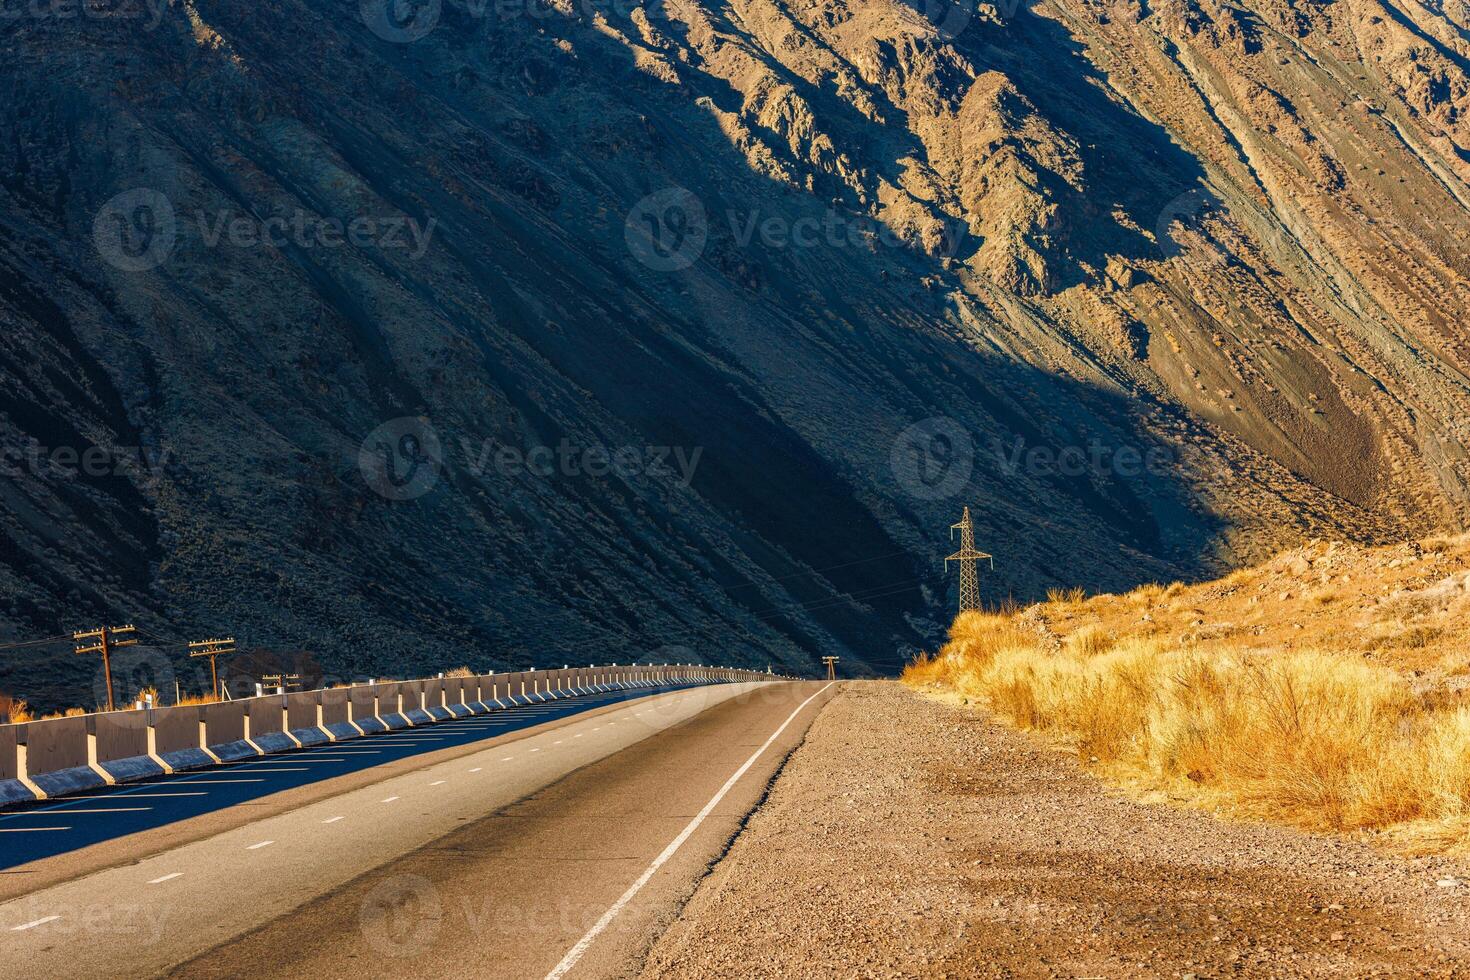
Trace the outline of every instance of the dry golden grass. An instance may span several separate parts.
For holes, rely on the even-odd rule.
[[[34,715],[25,699],[17,698],[7,695],[0,695],[0,721],[5,721],[9,723],[20,724],[34,720]]]
[[[1399,654],[1437,648],[1447,634],[1463,637],[1456,596],[1432,603],[1439,622],[1402,626],[1407,636],[1393,633],[1402,610],[1390,602],[1365,649],[1357,630],[1310,631],[1321,647],[1248,645],[1217,637],[1202,641],[1212,617],[1237,616],[1265,577],[1254,570],[1224,579],[1235,604],[1208,595],[1209,586],[1148,586],[1129,594],[1087,600],[1103,608],[1090,618],[1069,597],[1016,614],[963,613],[954,623],[949,643],[935,656],[920,658],[904,672],[905,683],[945,691],[986,704],[1002,719],[1070,746],[1108,778],[1182,802],[1313,830],[1374,832],[1404,850],[1470,852],[1470,698],[1460,686],[1440,682],[1454,671],[1431,677],[1392,665]],[[1348,600],[1336,593],[1332,604],[1310,599],[1294,607],[1281,628],[1296,640],[1308,627],[1292,628],[1297,608],[1313,617]],[[1119,608],[1150,610],[1150,629],[1118,632]],[[1392,575],[1363,573],[1380,588]],[[1440,542],[1462,548],[1464,538]]]

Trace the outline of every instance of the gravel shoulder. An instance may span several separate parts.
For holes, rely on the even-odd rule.
[[[1441,858],[1406,859],[1378,852],[1362,841],[1311,835],[1276,827],[1222,822],[1206,814],[1127,800],[1035,738],[994,724],[983,712],[944,704],[890,683],[845,683],[790,759],[762,805],[648,955],[645,977],[948,976],[1470,976],[1470,863]]]

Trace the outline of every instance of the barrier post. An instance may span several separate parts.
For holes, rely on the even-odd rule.
[[[209,747],[206,713],[202,705],[199,712],[198,727],[198,747],[215,765],[223,762]]]
[[[297,748],[304,747],[302,742],[292,733],[289,716],[288,696],[285,692],[285,682],[283,679],[280,705],[281,709],[281,732],[294,743]]]
[[[107,785],[116,785],[116,779],[106,770],[100,766],[98,759],[98,747],[96,731],[96,719],[94,715],[88,717],[86,725],[87,753],[87,765],[90,770],[103,778]]]
[[[145,709],[146,735],[146,753],[150,760],[162,768],[165,775],[171,774],[175,771],[170,764],[161,758],[157,752],[157,739],[154,709],[151,705]]]
[[[25,726],[20,726],[17,730],[16,757],[16,764],[17,780],[39,800],[44,800],[48,798],[48,794],[38,785],[32,781],[29,774],[28,759],[28,748],[25,740],[27,736]]]
[[[354,701],[351,695],[351,687],[349,684],[348,695],[346,701],[347,723],[357,731],[359,735],[365,735],[366,733],[357,723],[355,719],[355,706]]]
[[[324,692],[318,692],[316,706],[316,727],[326,735],[329,742],[336,742],[338,737],[326,727],[324,715],[324,701],[325,693]]]

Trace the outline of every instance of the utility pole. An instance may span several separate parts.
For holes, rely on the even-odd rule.
[[[220,688],[217,670],[217,657],[236,654],[235,638],[231,636],[226,638],[215,638],[187,643],[190,658],[209,657],[212,681],[212,691],[215,701],[220,701]]]
[[[960,590],[959,611],[978,610],[980,606],[978,579],[976,564],[977,560],[989,560],[993,571],[993,557],[986,553],[976,550],[972,523],[968,506],[963,509],[962,521],[951,526],[951,535],[952,541],[957,528],[960,532],[960,550],[945,559],[946,570],[950,561],[960,561]]]
[[[277,687],[278,694],[285,695],[290,687],[300,687],[301,674],[290,673],[275,674],[263,675],[261,679],[263,684],[266,684]]]
[[[137,644],[134,625],[111,627],[104,626],[93,630],[74,632],[73,637],[77,644],[75,651],[78,655],[100,653],[102,657],[107,691],[107,711],[115,710],[114,694],[110,664],[110,657],[112,650]],[[97,640],[94,644],[82,645],[85,640]]]
[[[841,659],[836,656],[823,656],[822,659],[827,668],[827,679],[831,681],[835,680],[835,664]]]

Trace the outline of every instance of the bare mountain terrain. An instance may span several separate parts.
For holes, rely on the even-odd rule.
[[[1464,525],[1467,507],[1466,252],[1470,190],[1470,9],[1460,2],[1056,3],[910,6],[893,0],[519,3],[508,0],[119,0],[7,9],[0,23],[0,450],[0,638],[27,639],[116,619],[170,640],[232,630],[245,645],[310,651],[326,675],[669,656],[804,668],[823,652],[881,670],[936,635],[948,612],[939,538],[963,502],[976,506],[977,538],[1001,560],[989,592],[1033,598],[1055,583],[1105,590],[1209,574],[1317,534],[1378,543]],[[61,648],[0,655],[0,687],[42,704],[79,702],[93,666]],[[157,674],[185,673],[175,650],[140,659]]]

